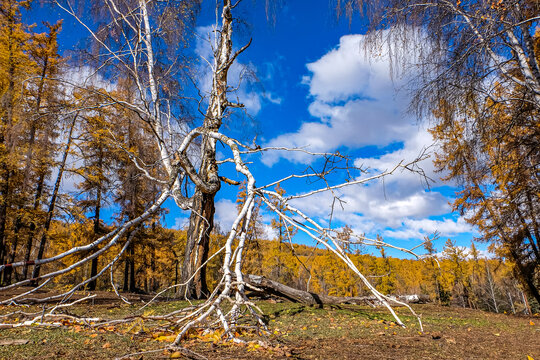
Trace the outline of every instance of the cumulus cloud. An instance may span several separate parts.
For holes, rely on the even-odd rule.
[[[376,57],[365,57],[362,50],[365,35],[349,35],[342,37],[337,47],[316,61],[307,65],[310,75],[304,77],[303,81],[309,88],[309,95],[313,100],[308,109],[310,114],[318,120],[304,122],[296,132],[283,134],[269,141],[267,145],[272,146],[300,147],[319,152],[332,151],[341,146],[356,148],[367,145],[383,146],[392,142],[399,141],[414,130],[415,120],[405,113],[410,99],[405,92],[396,92],[396,88],[400,88],[407,79],[392,79],[388,54],[388,49]],[[281,156],[286,156],[290,160],[296,162],[308,162],[309,158],[299,153],[288,154],[284,153],[276,154],[269,153],[262,160],[270,166],[277,162]]]
[[[420,239],[427,235],[432,234],[436,231],[440,233],[442,237],[452,237],[459,234],[473,232],[474,230],[471,225],[465,222],[463,218],[458,218],[457,220],[451,219],[438,220],[424,219],[405,219],[401,227],[394,230],[386,230],[383,235],[393,238],[400,239]]]
[[[306,148],[318,152],[329,152],[342,148],[357,149],[369,145],[376,145],[379,149],[391,145],[393,150],[386,152],[380,151],[378,156],[360,157],[355,160],[355,166],[368,170],[360,178],[391,169],[402,161],[406,163],[418,158],[420,154],[432,155],[435,150],[432,137],[426,129],[419,125],[419,121],[407,113],[410,98],[406,92],[396,91],[410,79],[404,78],[392,78],[390,70],[391,61],[388,47],[384,47],[376,57],[367,58],[362,51],[365,35],[349,35],[341,38],[338,46],[313,63],[307,64],[309,75],[304,77],[302,81],[308,87],[311,103],[308,110],[314,120],[302,122],[297,131],[279,135],[265,145]],[[421,239],[437,230],[444,236],[453,236],[474,231],[462,218],[453,219],[449,199],[439,192],[427,190],[426,177],[436,181],[429,184],[435,187],[442,184],[437,180],[441,174],[436,173],[431,157],[427,157],[417,163],[427,177],[408,171],[399,171],[381,181],[377,181],[360,186],[345,187],[333,193],[321,193],[316,196],[294,200],[294,205],[324,222],[330,214],[334,195],[339,196],[342,202],[332,213],[334,222],[351,225],[356,232],[371,234],[377,233],[396,239]],[[295,163],[309,163],[312,159],[300,153],[271,153],[263,155],[263,162],[270,167],[282,158]]]
[[[228,232],[231,228],[238,214],[235,202],[228,199],[221,199],[215,203],[215,217],[216,221],[220,224],[220,226],[223,230]]]
[[[276,229],[275,229],[271,226],[267,224],[263,224],[263,230],[264,234],[263,236],[265,239],[272,240],[276,239],[278,237],[278,233]]]

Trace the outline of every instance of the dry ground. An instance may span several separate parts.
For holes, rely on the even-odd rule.
[[[353,305],[315,307],[289,303],[259,302],[269,326],[270,333],[262,336],[256,335],[251,330],[243,334],[248,343],[241,345],[224,342],[219,338],[219,333],[194,332],[182,345],[207,359],[378,359],[533,359],[540,360],[540,317],[522,317],[503,314],[494,314],[475,310],[424,305],[415,305],[415,310],[422,315],[426,333],[420,334],[418,325],[405,308],[396,309],[407,325],[406,329],[396,326],[391,317],[385,310]],[[164,323],[160,329],[139,318],[130,324],[91,329],[75,324],[68,324],[61,328],[40,328],[35,326],[0,330],[0,359],[109,359],[135,352],[164,348],[171,339],[170,326]],[[140,305],[126,305],[102,294],[96,304],[79,304],[68,310],[73,314],[111,319],[124,317],[137,311]],[[144,314],[162,314],[187,305],[178,301],[158,303],[144,310]],[[189,358],[180,352],[159,351],[154,353],[132,356],[132,359]],[[12,306],[0,308],[0,313],[4,314],[17,310]],[[37,311],[40,307],[33,306],[24,308],[24,312]],[[14,315],[9,321],[14,322],[19,319]]]

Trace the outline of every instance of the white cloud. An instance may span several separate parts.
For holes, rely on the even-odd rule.
[[[277,96],[277,95],[270,92],[266,92],[261,95],[270,102],[277,105],[281,104],[283,100],[282,98]]]
[[[432,135],[406,112],[411,99],[407,93],[395,90],[406,84],[407,78],[391,78],[389,48],[385,45],[379,55],[369,58],[365,57],[362,49],[365,38],[362,34],[342,37],[338,46],[316,61],[307,65],[310,74],[301,81],[308,86],[311,102],[308,111],[316,120],[304,121],[297,131],[281,135],[269,141],[266,145],[304,148],[319,152],[334,151],[342,147],[357,149],[367,145],[374,145],[380,148],[391,145],[396,149],[375,157],[360,157],[355,160],[355,166],[368,170],[361,178],[391,169],[401,162],[408,163],[418,158],[420,154],[432,155],[435,150]],[[444,236],[453,236],[472,232],[473,228],[461,218],[453,219],[448,216],[451,212],[448,198],[439,192],[426,190],[426,179],[417,173],[399,169],[391,176],[363,185],[346,187],[334,192],[343,201],[342,206],[335,206],[333,217],[334,224],[348,224],[357,232],[373,235],[377,233],[396,239],[421,239],[437,230]],[[294,205],[324,223],[328,220],[334,195],[328,192],[294,201]],[[264,154],[263,162],[270,167],[282,158],[298,163],[309,163],[312,159],[300,152]],[[431,157],[427,157],[416,164],[428,178],[435,180],[430,186],[441,185]],[[408,49],[397,49],[407,55]],[[414,59],[415,54],[409,53],[410,58]],[[414,72],[409,72],[408,76],[414,76]]]
[[[388,230],[383,233],[384,236],[399,239],[421,239],[425,236],[432,234],[436,231],[440,232],[441,237],[452,237],[460,234],[473,232],[474,230],[471,225],[466,223],[463,218],[458,218],[457,220],[449,219],[440,220],[422,219],[405,219],[401,227],[394,230]]]
[[[267,224],[263,224],[263,229],[264,233],[263,238],[270,240],[276,239],[278,237],[278,233],[276,229],[275,229],[271,226]]]
[[[451,211],[447,199],[439,193],[424,191],[420,185],[411,188],[403,187],[403,193],[390,182],[384,183],[378,181],[364,186],[354,185],[335,193],[343,200],[341,204],[335,206],[333,214],[335,220],[345,223],[357,228],[363,232],[380,232],[387,228],[399,228],[410,219],[423,219],[427,217],[443,215]],[[293,201],[295,206],[304,210],[310,215],[322,219],[329,218],[333,198],[330,192]]]
[[[91,87],[102,89],[108,92],[112,92],[116,89],[117,85],[116,81],[114,80],[104,78],[97,69],[87,65],[83,65],[81,66],[70,66],[65,69],[62,75],[64,81],[61,85],[66,93],[71,93],[78,87],[84,88]]]
[[[311,95],[320,101],[327,102],[343,101],[358,96],[376,99],[391,98],[393,94],[387,92],[388,88],[392,83],[389,73],[389,60],[387,56],[368,57],[363,55],[362,47],[365,35],[350,35],[341,37],[339,46],[316,61],[307,65],[308,70],[312,73],[311,77],[304,78],[304,82],[309,84]]]
[[[309,86],[309,94],[313,100],[308,110],[310,114],[319,120],[304,122],[296,132],[283,134],[269,141],[268,146],[300,147],[319,152],[332,151],[342,146],[356,148],[367,145],[383,146],[403,139],[415,130],[416,121],[405,113],[410,99],[404,92],[397,92],[396,89],[402,86],[407,79],[392,79],[390,68],[390,60],[385,51],[380,56],[367,58],[361,50],[365,39],[365,35],[350,35],[341,37],[339,46],[313,63],[306,64],[311,76],[304,77],[303,83]],[[270,153],[262,159],[269,166],[277,162],[281,156],[285,156],[290,160],[296,162],[309,162],[310,158],[300,153]]]
[[[495,258],[495,254],[492,253],[487,250],[481,250],[477,249],[478,253],[478,258],[480,259],[484,258],[485,259],[491,259]],[[456,246],[463,254],[466,259],[473,259],[471,252],[469,247],[463,246]],[[435,257],[436,256],[440,258],[447,258],[446,254],[442,251],[435,253]]]
[[[190,217],[186,216],[175,217],[175,223],[173,227],[172,228],[176,230],[180,230],[186,228],[187,225],[188,227],[189,222],[189,218]]]
[[[236,219],[238,213],[235,202],[228,199],[221,199],[215,203],[215,207],[216,211],[215,216],[216,221],[220,224],[221,229],[226,232],[230,231],[232,225]]]

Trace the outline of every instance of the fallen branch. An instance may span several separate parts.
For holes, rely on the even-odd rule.
[[[260,293],[272,295],[294,302],[311,305],[317,305],[358,304],[367,304],[378,303],[378,299],[374,296],[350,297],[344,297],[332,296],[305,291],[290,287],[281,283],[269,279],[263,276],[244,274],[244,280],[249,287],[257,289],[252,292],[256,294]],[[396,299],[402,301],[409,303],[421,303],[426,302],[430,299],[425,295],[418,295],[414,295],[400,296]]]

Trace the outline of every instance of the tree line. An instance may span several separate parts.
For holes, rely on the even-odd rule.
[[[488,258],[481,256],[473,242],[469,248],[457,246],[448,238],[438,253],[432,241],[426,242],[426,250],[431,256],[424,259],[402,259],[388,256],[382,247],[377,254],[368,254],[361,248],[350,249],[350,257],[380,292],[392,295],[427,295],[432,302],[442,305],[450,305],[484,310],[499,313],[532,314],[539,311],[538,304],[527,296],[514,274],[514,264],[501,258]],[[244,268],[247,274],[264,276],[269,279],[297,289],[323,295],[346,297],[361,297],[370,295],[370,291],[355,279],[353,272],[329,251],[311,246],[298,244],[290,245],[277,238],[270,240],[257,237],[252,239],[247,247]],[[187,238],[187,230],[166,229],[158,225],[143,232],[135,243],[134,250],[123,259],[124,266],[117,266],[112,273],[113,285],[108,275],[99,279],[95,289],[109,291],[115,286],[118,290],[151,294],[179,283],[181,270],[181,257]],[[86,242],[86,234],[92,230],[92,224],[70,224],[55,222],[51,235],[50,252],[57,253]],[[224,259],[219,255],[209,261],[207,269],[209,291],[213,290],[222,276],[220,265]],[[91,269],[89,265],[57,280],[55,286],[62,287],[81,282],[90,275]],[[216,253],[225,243],[226,235],[216,231],[211,234],[210,254]],[[179,287],[172,287],[165,295],[170,298],[182,298]],[[78,258],[71,258],[58,267],[70,266]],[[103,258],[104,264],[112,259]]]

